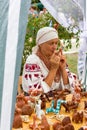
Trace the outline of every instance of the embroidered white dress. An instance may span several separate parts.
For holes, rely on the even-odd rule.
[[[64,86],[62,79],[62,78],[61,76],[61,80],[58,82],[53,81],[52,86],[48,86],[48,85],[44,80],[48,74],[49,72],[48,68],[46,66],[42,60],[35,54],[33,54],[29,56],[28,57],[24,66],[22,78],[22,87],[25,92],[28,92],[30,88],[31,89],[35,89],[33,90],[38,89],[43,89],[43,90],[45,93],[51,90],[58,89],[61,85],[63,90],[65,88],[71,89],[72,92],[74,86],[73,82],[74,83],[73,81],[75,80],[73,74],[72,76],[72,72],[71,74],[67,68],[67,71],[69,79],[69,84]]]

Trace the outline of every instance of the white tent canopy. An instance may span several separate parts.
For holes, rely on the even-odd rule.
[[[74,26],[74,31],[76,32],[77,29],[78,31],[78,27],[83,30],[83,27],[82,26],[84,22],[84,4],[85,0],[47,0],[49,1],[45,0],[41,0],[42,3],[47,9],[50,13],[57,21],[58,22],[62,25],[67,28],[67,27],[72,26]]]
[[[31,0],[0,0],[0,130],[12,130],[12,125],[14,113],[16,98],[18,85],[18,78],[20,74],[21,63],[23,51],[25,35],[26,33],[26,28],[27,24],[28,14],[29,7],[31,3]]]

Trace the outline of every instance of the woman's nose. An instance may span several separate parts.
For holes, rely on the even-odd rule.
[[[55,49],[57,48],[57,44],[54,43],[53,46],[54,50]]]

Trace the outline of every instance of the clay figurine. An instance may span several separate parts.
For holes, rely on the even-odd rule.
[[[75,130],[73,125],[70,123],[67,124],[63,126],[61,123],[57,122],[56,121],[53,125],[53,130]]]
[[[34,109],[30,106],[27,104],[25,104],[22,108],[22,115],[27,115],[31,116],[34,111]]]
[[[70,123],[66,125],[65,124],[64,130],[75,130],[74,126]]]
[[[62,125],[64,126],[72,122],[71,121],[71,120],[69,116],[66,116],[62,121]]]
[[[38,125],[36,119],[37,121],[37,116],[35,115],[33,115],[33,124],[29,124],[29,128],[31,128],[33,130],[40,130],[39,126]]]
[[[77,84],[74,89],[73,96],[72,97],[72,101],[76,102],[74,103],[79,103],[81,99],[81,89]]]
[[[52,100],[51,107],[46,109],[46,114],[50,112],[53,112],[57,114],[58,113],[59,113],[61,106],[62,103],[66,103],[66,101],[61,99],[58,99],[57,102],[56,108],[54,108],[54,102],[55,104],[54,100]]]
[[[18,128],[22,128],[23,127],[21,115],[21,109],[17,108],[17,106],[16,106],[14,115],[13,124],[13,128],[17,129]]]
[[[45,115],[40,116],[42,117],[41,120],[41,130],[50,130],[50,126]]]
[[[19,94],[18,96],[17,94],[16,104],[18,108],[22,108],[27,102],[27,100],[25,98],[24,94]]]
[[[45,114],[43,110],[41,110],[41,102],[42,102],[39,98],[38,102],[37,100],[35,106],[35,110],[37,117],[37,118],[41,119],[41,117],[44,113]]]
[[[57,122],[59,121],[56,122],[52,125],[53,129],[54,130],[58,130],[58,128],[62,126],[61,122]]]
[[[63,107],[65,108],[65,112],[70,112],[70,110],[75,109],[79,108],[78,107],[78,104],[80,104],[73,101],[67,101],[67,103],[62,103]]]
[[[72,121],[76,123],[80,123],[78,122],[82,123],[83,121],[83,111],[79,112],[76,110],[74,110],[74,112],[72,116]]]

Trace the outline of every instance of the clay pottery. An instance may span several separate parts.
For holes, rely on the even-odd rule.
[[[22,128],[23,127],[21,115],[21,110],[17,109],[16,108],[14,115],[13,124],[13,128],[17,129],[18,128]]]
[[[22,108],[26,103],[26,102],[25,98],[23,94],[19,94],[21,95],[18,95],[16,100],[16,104],[18,108]]]
[[[27,104],[25,104],[22,108],[22,115],[27,115],[31,116],[32,112],[33,114],[34,109],[30,106]]]
[[[50,130],[50,126],[45,115],[42,115],[41,122],[41,130]]]

